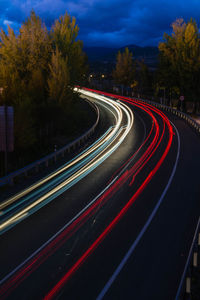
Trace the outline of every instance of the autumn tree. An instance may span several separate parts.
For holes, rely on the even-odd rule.
[[[191,19],[186,24],[183,19],[177,19],[172,25],[173,30],[172,35],[164,34],[164,42],[159,44],[160,56],[159,77],[160,83],[165,85],[173,90],[179,91],[179,95],[185,95],[188,100],[192,100],[196,103],[200,96],[200,41],[199,30],[195,21]]]
[[[50,98],[54,100],[55,102],[62,103],[64,100],[65,96],[66,96],[70,78],[69,73],[67,62],[67,57],[64,58],[61,54],[57,47],[56,48],[55,52],[53,52],[49,66],[49,68],[50,74],[47,83],[48,81],[49,94]]]
[[[76,101],[77,97],[74,93],[74,87],[77,83],[79,86],[86,71],[86,57],[82,49],[82,42],[77,39],[79,29],[75,19],[70,17],[66,12],[65,15],[56,20],[51,30],[50,34],[52,49],[52,53],[51,60],[49,64],[49,74],[47,82],[50,105],[57,113],[60,117],[55,119],[54,121],[60,129],[59,132],[67,129],[67,123],[66,116],[72,116],[75,109]]]
[[[0,74],[1,82],[5,89],[9,89],[10,93],[13,91],[11,101],[23,101],[24,95],[21,95],[22,91],[33,96],[36,94],[35,100],[40,99],[44,92],[45,86],[42,78],[45,77],[48,71],[48,64],[50,60],[51,50],[51,46],[48,32],[44,24],[42,24],[41,19],[32,11],[30,16],[22,25],[17,36],[9,26],[8,29],[8,36],[2,29],[0,36],[1,43],[0,44],[0,54],[1,58],[0,62],[1,66]],[[15,90],[17,86],[19,90]],[[38,91],[35,90],[38,86]]]
[[[32,11],[29,18],[24,22],[19,30],[19,34],[17,36],[12,29],[8,26],[8,35],[1,29],[0,38],[0,84],[3,88],[3,94],[4,102],[13,105],[15,109],[15,128],[18,128],[20,123],[23,130],[16,130],[16,146],[24,147],[26,148],[33,145],[37,139],[36,136],[40,126],[43,126],[45,118],[39,119],[46,106],[47,93],[46,82],[48,71],[48,66],[52,51],[49,34],[46,27],[38,16]],[[27,132],[30,132],[29,139],[27,139]],[[22,118],[23,114],[27,115]],[[29,114],[29,118],[25,117]]]
[[[113,77],[116,83],[122,85],[122,89],[124,86],[131,87],[131,85],[134,85],[135,67],[133,60],[133,56],[131,52],[130,52],[128,48],[125,48],[125,51],[121,53],[120,50],[117,55],[117,60],[115,68],[113,72]]]
[[[48,67],[51,57],[52,50],[51,43],[48,31],[46,27],[42,22],[40,18],[32,11],[30,16],[25,22],[20,29],[19,40],[21,50],[22,54],[22,60],[21,62],[24,68],[23,72],[24,78],[23,78],[26,84],[27,91],[34,102],[37,102],[37,106],[45,104],[47,96],[46,82],[49,71]]]
[[[20,95],[20,90],[21,85],[20,76],[17,66],[20,59],[20,55],[18,46],[18,42],[17,37],[12,29],[8,26],[8,34],[7,34],[2,30],[1,29],[0,36],[0,85],[3,89],[2,98],[3,98],[3,102],[7,104],[12,104],[16,96]]]
[[[62,118],[66,124],[68,118],[64,115],[69,105],[75,98],[73,90],[74,85],[80,82],[85,71],[85,55],[82,50],[82,42],[78,40],[78,27],[74,18],[71,18],[67,13],[63,16],[56,20],[50,32],[33,10],[30,15],[22,25],[17,35],[8,25],[8,32],[1,30],[0,35],[0,87],[3,87],[3,93],[1,99],[1,103],[9,104],[14,106],[15,116],[15,146],[21,149],[33,149],[36,142],[45,140],[44,135],[50,131],[54,132],[53,125],[62,127],[59,122]]]
[[[72,86],[75,84],[79,83],[83,76],[86,71],[86,56],[82,49],[83,45],[82,41],[77,39],[79,30],[79,28],[74,17],[72,19],[66,12],[65,15],[60,17],[55,23],[52,28],[51,32],[51,36],[54,50],[57,48],[62,57],[66,62],[68,70],[70,75],[68,84]]]
[[[140,60],[142,61],[138,61],[138,90],[140,94],[142,94],[146,95],[151,94],[152,90],[153,78],[151,77],[153,77],[147,65],[144,61],[145,60]]]

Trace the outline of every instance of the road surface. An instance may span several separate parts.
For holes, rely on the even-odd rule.
[[[200,191],[198,185],[198,171],[200,167],[198,156],[200,149],[200,139],[182,120],[170,115],[166,116],[157,109],[149,105],[145,105],[135,100],[122,97],[117,97],[120,101],[119,105],[125,105],[133,111],[134,119],[133,126],[117,149],[97,167],[75,184],[40,209],[7,231],[3,232],[0,238],[1,247],[0,268],[1,281],[0,298],[5,299],[140,299],[174,299],[179,283],[199,213],[199,203]],[[123,116],[120,128],[123,128],[117,138],[117,142],[127,127],[128,117]],[[105,120],[110,119],[107,130],[116,119],[112,112],[107,114],[103,112]],[[103,94],[111,100],[113,96]]]

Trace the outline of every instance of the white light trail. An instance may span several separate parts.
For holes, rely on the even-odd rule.
[[[19,222],[20,219],[33,213],[54,199],[91,172],[117,149],[123,141],[129,132],[132,127],[134,118],[131,109],[127,105],[117,102],[106,97],[95,94],[84,90],[80,90],[81,93],[102,102],[108,106],[114,110],[116,114],[116,123],[114,127],[96,144],[92,147],[86,151],[76,159],[62,168],[37,183],[26,190],[25,190],[13,197],[4,202],[1,207],[0,204],[0,209],[4,208],[40,186],[61,173],[62,173],[74,165],[75,165],[81,160],[91,155],[89,162],[88,162],[68,178],[61,183],[54,187],[49,191],[30,204],[30,203],[25,207],[23,206],[20,211],[14,213],[6,219],[0,224],[0,234],[7,230]],[[126,127],[122,125],[122,121],[125,114],[127,121]],[[93,153],[98,150],[100,148],[99,152],[96,152],[94,157]]]

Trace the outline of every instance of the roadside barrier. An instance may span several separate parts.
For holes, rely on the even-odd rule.
[[[195,232],[193,239],[188,256],[183,272],[179,286],[176,296],[175,300],[190,300],[192,295],[192,280],[195,275],[195,273],[198,273],[198,270],[200,265],[199,261],[200,257],[200,218],[199,218]],[[200,291],[200,287],[196,287],[199,289]]]
[[[95,110],[96,114],[96,120],[93,126],[83,134],[75,140],[61,148],[62,149],[57,150],[50,154],[16,171],[11,173],[6,176],[0,178],[0,187],[3,186],[7,184],[11,185],[15,184],[17,178],[21,177],[25,178],[29,176],[30,174],[28,173],[38,173],[41,168],[46,168],[48,167],[50,163],[56,163],[57,159],[62,158],[68,153],[69,153],[79,147],[93,134],[99,122],[99,110],[97,106],[93,103],[87,99],[83,99],[88,102],[91,107]]]
[[[200,126],[195,120],[185,113],[171,107],[155,102],[147,100],[136,98],[140,101],[144,103],[150,104],[165,111],[169,112],[177,116],[182,119],[191,127],[199,134],[200,134]]]
[[[193,293],[195,294],[196,293],[193,289],[193,282],[195,274],[198,274],[200,267],[200,217],[199,217],[197,225],[193,239],[188,256],[180,282],[175,299],[176,300],[189,300],[193,299],[192,297],[194,296],[194,300],[195,299],[200,299],[200,298],[196,298],[197,295],[193,295]],[[200,125],[193,119],[188,115],[187,114],[165,105],[154,102],[148,100],[140,99],[138,97],[138,101],[152,105],[157,107],[158,108],[171,113],[184,120],[188,125],[194,129],[196,133],[200,135]],[[197,294],[200,290],[200,287],[198,292],[197,290]]]

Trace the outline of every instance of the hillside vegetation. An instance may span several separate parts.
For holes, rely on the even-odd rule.
[[[10,161],[19,167],[26,162],[35,158],[47,152],[53,138],[64,135],[67,137],[73,136],[87,125],[87,121],[86,112],[82,113],[78,95],[74,93],[73,89],[74,85],[81,83],[87,68],[86,65],[86,57],[82,49],[83,45],[81,41],[77,39],[79,30],[75,18],[71,18],[67,13],[59,18],[55,22],[50,30],[43,24],[40,18],[32,11],[29,17],[22,25],[17,35],[8,25],[8,32],[1,30],[0,35],[0,85],[2,92],[0,100],[0,105],[10,105],[14,107],[14,130],[15,150]],[[79,127],[77,131],[77,124]]]

